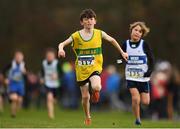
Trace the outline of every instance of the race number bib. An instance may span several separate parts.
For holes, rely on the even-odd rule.
[[[127,71],[126,76],[132,78],[142,78],[144,75],[144,71],[142,69],[134,68],[128,68]]]
[[[78,56],[78,64],[79,66],[86,65],[93,65],[94,63],[94,59],[96,58],[92,55],[88,55],[84,56]]]
[[[21,81],[23,78],[22,73],[18,72],[14,72],[16,73],[13,73],[12,78],[12,80],[17,81]]]

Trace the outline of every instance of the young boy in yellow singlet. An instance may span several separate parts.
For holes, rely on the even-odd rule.
[[[93,28],[96,23],[96,16],[95,12],[91,9],[84,9],[80,15],[80,23],[83,27],[84,28],[78,31],[77,31],[71,35],[68,39],[63,42],[59,44],[58,49],[59,47],[58,56],[61,57],[65,57],[65,51],[62,49],[68,44],[72,43],[72,46],[77,58],[75,64],[76,76],[78,84],[80,87],[82,98],[82,104],[85,114],[85,119],[84,124],[86,125],[90,125],[91,123],[90,106],[90,102],[89,102],[91,99],[91,102],[96,103],[99,101],[99,93],[101,89],[101,81],[100,74],[102,70],[103,59],[102,54],[102,39],[106,40],[116,47],[119,52],[126,61],[128,57],[127,53],[123,52],[123,51],[116,40],[107,34],[103,31]],[[92,88],[92,92],[90,97],[89,88]],[[91,87],[88,86],[91,85]]]

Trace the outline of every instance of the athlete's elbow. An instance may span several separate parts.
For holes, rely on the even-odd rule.
[[[113,43],[117,42],[113,37],[112,39],[111,37],[110,42]]]

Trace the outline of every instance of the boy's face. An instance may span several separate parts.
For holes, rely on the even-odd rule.
[[[82,22],[81,20],[80,22],[83,27],[84,25],[84,28],[89,29],[93,29],[95,24],[96,24],[96,21],[94,17],[92,18],[83,18]]]
[[[23,61],[24,57],[23,53],[19,52],[16,52],[14,57],[15,61],[19,63]]]
[[[55,55],[54,52],[48,52],[47,51],[46,56],[47,61],[53,61],[55,59]]]
[[[141,39],[143,32],[142,33],[142,28],[138,25],[134,27],[131,32],[131,39],[133,39],[135,41],[139,41]]]

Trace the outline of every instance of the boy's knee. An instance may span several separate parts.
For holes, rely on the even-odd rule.
[[[88,101],[90,98],[89,94],[82,94],[82,101]]]
[[[137,97],[133,97],[132,99],[132,103],[136,105],[140,104],[140,99]]]
[[[18,101],[18,95],[14,94],[10,95],[11,102],[12,101]]]
[[[53,101],[53,94],[52,93],[48,93],[47,96],[47,100],[49,101]]]
[[[150,104],[150,100],[148,99],[143,99],[142,102],[144,105],[149,105]]]
[[[93,90],[98,91],[102,90],[101,89],[101,85],[100,84],[96,84],[92,86]]]

